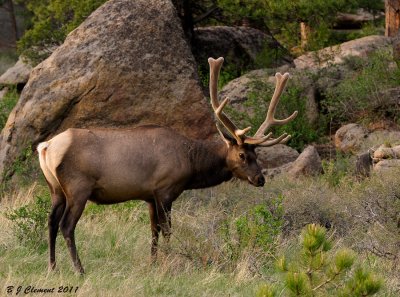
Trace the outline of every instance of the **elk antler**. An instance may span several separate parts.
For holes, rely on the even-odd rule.
[[[283,120],[276,120],[274,116],[277,104],[290,74],[286,73],[283,76],[279,73],[276,74],[276,86],[275,91],[270,103],[266,119],[252,138],[245,135],[251,128],[239,129],[222,111],[228,102],[228,98],[224,99],[220,104],[218,100],[218,96],[217,87],[219,75],[224,59],[221,57],[217,59],[209,58],[208,60],[210,67],[210,84],[209,82],[211,103],[217,119],[221,122],[228,131],[236,140],[239,145],[244,143],[262,146],[270,146],[279,143],[286,143],[291,137],[285,133],[276,139],[271,139],[272,133],[265,135],[264,134],[267,129],[275,125],[283,125],[294,119],[297,115],[297,111],[287,118]]]
[[[276,76],[276,85],[275,90],[268,109],[266,118],[257,131],[254,136],[254,138],[258,139],[263,137],[265,133],[270,127],[278,125],[283,125],[289,122],[294,119],[297,115],[299,111],[296,111],[286,119],[280,120],[275,119],[275,113],[277,105],[279,102],[280,97],[284,89],[286,84],[289,77],[289,73],[285,73],[283,76],[281,73],[276,73],[275,78]],[[277,143],[284,143],[288,141],[291,136],[285,133],[276,139],[265,142],[259,144],[263,146],[268,146],[273,145]]]
[[[237,128],[236,126],[222,111],[228,102],[229,99],[227,98],[220,104],[218,100],[218,95],[217,88],[220,70],[224,61],[225,60],[221,57],[217,59],[209,58],[208,60],[210,67],[210,80],[209,84],[210,92],[210,96],[212,107],[218,120],[223,124],[228,131],[236,140],[238,144],[243,144],[242,136],[252,128],[248,127],[242,130]]]

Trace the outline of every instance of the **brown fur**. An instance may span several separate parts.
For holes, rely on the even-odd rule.
[[[83,274],[83,269],[76,250],[74,235],[75,227],[88,200],[103,204],[110,204],[133,200],[145,200],[149,205],[149,211],[151,220],[152,240],[151,254],[155,259],[159,234],[160,230],[168,240],[170,233],[170,220],[172,203],[184,190],[210,187],[229,180],[234,176],[247,181],[256,186],[263,186],[264,178],[256,161],[255,147],[251,145],[238,145],[233,139],[227,142],[199,141],[188,139],[169,128],[156,126],[142,126],[135,129],[127,130],[99,129],[69,129],[38,146],[40,164],[50,188],[52,197],[52,208],[49,218],[49,238],[50,252],[49,269],[55,269],[55,242],[59,226],[67,244],[76,270]]]

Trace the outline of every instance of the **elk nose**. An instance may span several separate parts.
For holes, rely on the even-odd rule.
[[[265,179],[263,175],[261,174],[260,174],[257,179],[257,186],[261,187],[264,186],[265,182]]]

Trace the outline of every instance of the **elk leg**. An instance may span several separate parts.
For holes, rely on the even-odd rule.
[[[171,215],[172,201],[175,199],[168,199],[168,196],[166,196],[156,195],[155,200],[157,214],[159,226],[160,226],[163,236],[166,242],[168,243],[171,235]]]
[[[81,264],[77,251],[75,241],[74,233],[76,225],[84,209],[87,199],[90,195],[84,195],[80,197],[82,199],[76,199],[72,201],[72,199],[67,199],[67,203],[65,211],[60,223],[60,228],[66,242],[76,271],[83,275],[84,270]],[[73,196],[76,198],[78,196]],[[73,202],[71,204],[69,202]]]
[[[158,241],[160,229],[161,229],[159,224],[158,219],[155,202],[151,201],[152,202],[148,202],[151,225],[152,236],[151,251],[151,255],[153,263],[156,260],[157,252]]]
[[[49,271],[54,270],[56,266],[55,255],[55,249],[56,239],[59,227],[59,223],[64,212],[66,203],[66,199],[64,193],[60,190],[53,192],[52,195],[52,208],[48,218],[49,240]]]
[[[171,234],[171,226],[172,228],[171,220],[171,216],[172,202],[170,202],[163,205],[164,220],[164,224],[161,224],[161,230],[164,238],[167,243],[169,242]]]

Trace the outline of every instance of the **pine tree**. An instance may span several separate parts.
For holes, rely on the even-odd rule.
[[[371,296],[378,292],[382,286],[382,280],[366,269],[360,266],[355,265],[356,259],[356,253],[351,250],[343,248],[335,252],[332,251],[333,243],[327,236],[326,229],[318,225],[310,224],[304,228],[302,232],[300,245],[301,249],[293,258],[290,262],[284,257],[280,258],[277,263],[277,268],[281,271],[286,292],[291,296],[339,296],[344,297]],[[266,284],[259,289],[257,297],[269,297],[278,296],[276,287]]]

